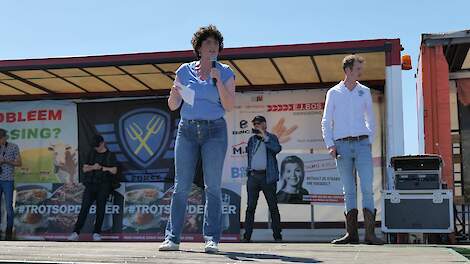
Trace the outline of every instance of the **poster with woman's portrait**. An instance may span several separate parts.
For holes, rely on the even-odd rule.
[[[336,170],[335,162],[328,154],[292,153],[279,153],[278,157],[280,177],[278,184],[278,188],[277,193],[278,203],[300,204],[307,203],[333,203],[331,204],[343,203],[342,185]]]

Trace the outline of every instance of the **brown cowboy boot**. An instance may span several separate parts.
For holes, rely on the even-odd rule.
[[[357,244],[359,243],[358,230],[358,210],[356,209],[351,209],[346,215],[345,213],[346,223],[346,229],[347,233],[341,238],[332,241],[331,243],[334,244]]]
[[[363,210],[364,217],[365,235],[365,243],[371,245],[383,245],[385,242],[378,238],[375,234],[375,224],[376,210],[373,212],[365,208]]]

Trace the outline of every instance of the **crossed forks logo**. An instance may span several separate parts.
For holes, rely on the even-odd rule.
[[[131,159],[142,167],[148,167],[165,152],[170,135],[170,117],[168,113],[152,108],[141,108],[129,112],[122,116],[119,122],[119,126],[121,141],[122,144],[126,153]]]

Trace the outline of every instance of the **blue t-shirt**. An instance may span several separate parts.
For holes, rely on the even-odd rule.
[[[183,119],[198,120],[215,120],[221,118],[225,115],[225,110],[222,105],[217,88],[213,83],[211,77],[206,80],[201,80],[198,76],[196,68],[196,61],[185,63],[180,66],[176,72],[176,74],[180,83],[195,91],[194,105],[192,106],[183,101],[183,103],[180,114]],[[216,67],[220,72],[223,83],[226,83],[230,78],[234,78],[235,75],[229,66],[218,62]]]

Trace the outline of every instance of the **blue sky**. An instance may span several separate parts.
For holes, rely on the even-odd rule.
[[[50,0],[32,1],[17,0],[11,1],[0,0],[1,7],[0,24],[0,59],[56,57],[67,56],[179,50],[191,48],[190,41],[192,34],[199,26],[211,23],[217,25],[224,35],[226,47],[304,43],[382,38],[400,38],[407,54],[412,55],[414,70],[403,72],[404,105],[405,121],[405,152],[414,154],[417,150],[415,77],[421,33],[434,33],[470,29],[470,1],[405,1],[401,0],[387,1],[345,1],[339,0],[317,1],[246,1],[148,1],[144,0],[124,1],[91,0],[69,1]]]

